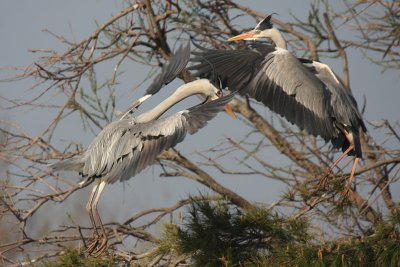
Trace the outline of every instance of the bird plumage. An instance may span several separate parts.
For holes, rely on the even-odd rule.
[[[176,76],[180,74],[186,66],[189,60],[190,56],[190,43],[188,40],[185,44],[181,44],[180,46],[174,54],[169,62],[165,63],[162,69],[161,73],[158,74],[150,85],[146,90],[146,94],[152,95],[157,93],[164,85],[168,84],[176,78]]]
[[[181,44],[180,46],[171,58],[170,61],[165,63],[162,68],[160,73],[156,75],[153,81],[145,91],[145,95],[134,102],[125,112],[120,115],[120,119],[126,118],[136,110],[138,109],[141,104],[147,100],[153,95],[159,92],[162,87],[168,84],[176,78],[185,68],[189,60],[190,56],[190,43],[188,40],[185,44]]]
[[[315,136],[320,136],[326,141],[331,140],[335,147],[343,146],[344,151],[348,145],[342,139],[342,135],[335,123],[351,126],[355,133],[360,128],[365,129],[362,119],[353,96],[342,84],[333,84],[334,81],[327,70],[328,66],[317,62],[311,62],[312,67],[304,64],[287,50],[266,44],[257,44],[253,48],[249,47],[239,50],[215,50],[202,48],[198,51],[192,52],[194,56],[192,60],[196,64],[187,69],[194,71],[193,76],[222,80],[222,86],[227,86],[231,90],[237,90],[239,94],[249,96],[263,103],[272,110],[300,128]],[[361,156],[360,146],[356,145],[357,155]]]
[[[135,118],[129,118],[112,122],[108,125],[99,133],[85,152],[78,158],[70,159],[51,165],[52,169],[68,169],[79,170],[84,177],[103,178],[109,183],[113,183],[118,180],[124,181],[134,176],[156,161],[156,157],[163,151],[174,146],[182,141],[188,133],[193,134],[206,125],[208,121],[215,117],[217,113],[223,109],[225,104],[230,101],[233,95],[222,98],[184,110],[167,117],[142,123],[136,123]]]
[[[160,90],[163,86],[173,80],[185,67],[189,58],[190,44],[180,47],[169,63],[164,65],[160,73],[146,91],[146,95],[136,100],[120,118],[106,126],[96,137],[82,155],[53,164],[48,166],[54,170],[67,169],[79,171],[81,175],[89,180],[96,180],[86,207],[93,227],[93,239],[86,252],[90,255],[97,246],[97,254],[101,253],[106,249],[108,236],[97,209],[97,205],[101,195],[107,183],[113,183],[119,180],[124,181],[134,176],[155,162],[157,156],[163,151],[173,147],[184,139],[187,133],[192,134],[196,132],[201,128],[221,110],[225,107],[228,114],[233,111],[226,104],[232,99],[233,94],[221,99],[222,93],[209,80],[201,79],[182,85],[172,94],[154,108],[136,117],[130,115],[145,101]],[[179,112],[167,117],[161,117],[165,112],[177,103],[186,98],[199,93],[206,99],[202,104]],[[100,237],[97,228],[95,216],[102,230],[101,243],[99,247]]]

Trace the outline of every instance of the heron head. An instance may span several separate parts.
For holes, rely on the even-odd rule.
[[[272,14],[268,16],[258,23],[256,27],[254,29],[244,33],[240,34],[228,39],[228,41],[249,40],[258,40],[264,38],[270,38],[271,36],[271,32],[273,28],[273,25],[271,21],[272,15],[276,13],[272,13]]]
[[[215,87],[217,86],[212,85],[215,94],[212,97],[211,95],[211,100],[216,100],[214,99],[222,98],[224,95],[222,89]],[[232,108],[228,102],[224,107],[225,112],[231,117],[235,119],[237,118],[235,114],[232,109]]]
[[[222,90],[220,89],[211,82],[209,81],[208,80],[209,84],[209,89],[205,94],[207,100],[205,101],[214,100],[221,98],[222,94]]]

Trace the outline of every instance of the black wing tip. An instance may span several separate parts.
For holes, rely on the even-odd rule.
[[[199,49],[201,51],[209,51],[213,49],[208,49],[204,47],[203,47],[197,43],[196,44],[195,39],[191,39],[191,43],[195,46],[195,48]],[[201,52],[192,51],[192,54],[201,53]]]
[[[170,61],[165,64],[162,68],[160,73],[156,76],[151,85],[146,89],[145,95],[149,94],[153,95],[157,93],[164,85],[168,84],[176,78],[184,69],[188,63],[190,58],[190,42],[188,39],[186,42],[182,43],[172,56]]]
[[[202,110],[213,109],[217,107],[218,107],[223,110],[223,106],[232,100],[236,93],[236,91],[234,92],[217,99],[209,101],[205,103],[201,103],[188,109],[189,112],[193,112],[197,110]]]
[[[189,54],[190,56],[190,45],[191,41],[189,40],[185,41],[187,42],[181,43],[181,45],[180,46],[174,54],[175,57],[178,54],[184,54],[186,59]]]

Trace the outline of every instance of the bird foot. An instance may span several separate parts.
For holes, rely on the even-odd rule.
[[[328,178],[331,174],[330,170],[328,168],[324,173],[322,177],[319,182],[317,189],[319,191],[321,189],[326,187],[328,180]]]
[[[92,254],[94,250],[97,246],[99,242],[99,236],[96,234],[94,234],[92,239],[93,239],[89,246],[88,247],[85,252],[86,254],[90,255]]]
[[[104,253],[107,248],[107,244],[108,240],[107,236],[103,236],[102,239],[100,246],[98,248],[95,253],[95,257],[97,257]]]
[[[347,184],[341,194],[343,197],[348,197],[350,196],[350,192],[352,192],[351,184],[349,184],[351,185]]]

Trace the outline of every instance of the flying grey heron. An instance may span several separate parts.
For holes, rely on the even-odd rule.
[[[231,90],[236,90],[242,95],[247,95],[260,101],[272,110],[315,137],[320,136],[326,141],[330,140],[335,148],[342,148],[343,153],[326,172],[329,173],[347,155],[354,155],[354,161],[349,179],[344,192],[348,192],[351,186],[358,161],[362,156],[362,152],[359,137],[360,127],[365,133],[366,129],[356,102],[350,90],[345,87],[339,77],[335,75],[328,65],[314,61],[299,59],[287,50],[286,43],[279,30],[272,26],[271,15],[264,19],[252,30],[228,39],[228,41],[269,39],[276,45],[254,44],[256,49],[232,50],[214,50],[202,48],[200,52],[192,52],[195,56],[194,61],[199,63],[189,68],[189,70],[196,70],[195,76],[213,78],[217,76],[222,82],[223,86],[227,86]]]
[[[110,123],[99,133],[82,155],[49,165],[54,170],[74,170],[79,172],[84,178],[96,180],[86,207],[93,227],[93,240],[86,250],[89,255],[98,247],[96,254],[100,254],[106,249],[108,239],[107,234],[97,209],[98,202],[106,184],[118,181],[125,181],[139,173],[145,168],[155,162],[157,155],[183,141],[187,133],[193,134],[206,125],[224,106],[228,114],[233,115],[227,103],[232,99],[233,94],[222,98],[222,92],[206,79],[201,79],[182,85],[171,95],[153,109],[136,117],[126,115],[139,106],[152,95],[158,92],[163,85],[173,80],[185,67],[189,57],[188,46],[179,49],[184,52],[173,57],[170,63],[164,66],[161,73],[146,91],[146,95],[135,102],[119,120]],[[178,112],[167,117],[160,118],[165,112],[177,103],[186,98],[197,94],[202,95],[206,100],[201,104]],[[94,214],[102,231],[102,236],[101,240],[95,221]]]

